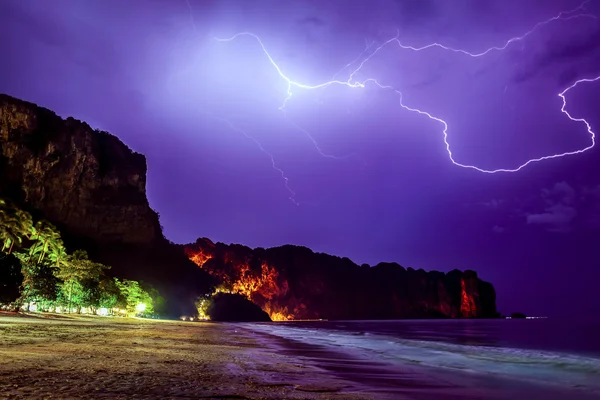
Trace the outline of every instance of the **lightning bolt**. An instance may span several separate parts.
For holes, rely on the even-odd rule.
[[[365,38],[365,49],[354,59],[348,63],[337,72],[333,75],[332,80],[335,80],[337,76],[347,69],[349,67],[355,63],[360,59],[362,58],[364,54],[368,52],[368,50],[376,43],[373,41],[369,44],[367,40]]]
[[[196,32],[197,34],[197,27],[196,25],[192,7],[190,1],[191,0],[185,0],[190,13],[190,17],[192,26],[195,34]]]
[[[337,156],[329,154],[324,152],[310,133],[305,129],[301,127],[294,122],[292,120],[288,119],[289,123],[296,129],[301,132],[305,134],[313,144],[317,151],[322,157],[335,159],[339,160],[348,158],[352,156],[354,156],[354,154],[352,154],[344,156]]]
[[[384,43],[378,50],[388,44],[393,42],[397,43],[399,47],[406,50],[419,51],[426,50],[432,48],[440,48],[444,50],[462,54],[465,55],[476,58],[484,56],[494,51],[502,51],[508,48],[513,43],[522,41],[536,31],[541,27],[557,20],[569,20],[582,17],[587,17],[597,19],[597,17],[589,12],[571,15],[579,11],[583,11],[590,0],[586,0],[579,6],[571,10],[561,12],[557,15],[544,21],[538,23],[528,31],[521,35],[509,39],[501,46],[494,46],[478,53],[473,53],[462,49],[458,49],[438,43],[433,43],[420,47],[416,47],[402,44],[398,37],[399,37],[399,33],[393,38]]]
[[[563,11],[553,17],[538,23],[528,31],[521,35],[508,39],[503,45],[491,47],[479,53],[475,53],[447,46],[437,42],[419,47],[404,44],[399,40],[399,30],[394,37],[384,42],[363,59],[349,75],[348,79],[344,81],[334,78],[358,61],[373,46],[368,44],[366,48],[360,55],[337,72],[331,80],[313,85],[294,81],[285,74],[269,52],[259,36],[251,32],[240,32],[228,38],[213,38],[219,42],[230,42],[244,36],[253,38],[258,44],[271,65],[277,73],[287,84],[286,95],[279,109],[285,112],[285,108],[292,97],[295,89],[312,90],[323,89],[336,85],[352,88],[364,88],[369,85],[373,85],[381,89],[392,91],[398,95],[400,107],[408,111],[425,116],[443,126],[442,134],[448,156],[452,163],[457,166],[490,174],[502,172],[516,172],[533,163],[582,153],[589,150],[595,146],[595,135],[589,123],[584,118],[573,118],[566,110],[566,101],[565,94],[580,83],[597,81],[600,77],[578,80],[558,94],[563,103],[560,111],[573,121],[584,123],[591,138],[591,144],[583,149],[530,159],[515,168],[484,169],[473,165],[460,163],[454,159],[448,137],[448,122],[426,111],[406,105],[403,101],[403,93],[389,85],[385,85],[372,78],[361,81],[355,81],[354,76],[361,71],[365,64],[371,60],[382,49],[394,43],[404,50],[417,51],[423,51],[436,48],[474,58],[482,57],[495,51],[502,51],[506,49],[512,44],[523,40],[542,27],[556,20],[568,20],[585,17],[597,19],[595,15],[583,11],[589,0],[587,0],[578,7],[568,11]],[[306,133],[321,154],[327,157],[320,149],[310,134],[296,125],[297,128]]]
[[[290,188],[289,183],[289,179],[283,170],[277,166],[274,156],[268,151],[265,148],[257,139],[249,134],[244,130],[240,128],[233,123],[229,120],[225,118],[207,113],[205,111],[205,114],[209,115],[213,118],[225,123],[233,130],[240,133],[248,139],[254,142],[261,151],[267,155],[270,159],[272,167],[275,170],[280,174],[283,181],[286,189],[290,194],[289,198],[295,205],[299,206],[301,204],[295,200],[296,193]]]

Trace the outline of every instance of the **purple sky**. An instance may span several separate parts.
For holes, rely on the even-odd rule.
[[[257,34],[288,78],[311,85],[325,82],[373,42],[372,50],[398,33],[403,44],[418,47],[434,42],[476,53],[528,32],[536,24],[581,4],[571,0],[385,0],[325,1],[171,0],[86,1],[76,0],[6,0],[0,2],[0,34],[1,40],[0,91],[50,108],[63,117],[73,116],[117,136],[148,159],[148,194],[152,206],[159,211],[167,237],[182,244],[203,236],[219,241],[266,247],[292,243],[362,262],[396,261],[407,267],[443,270],[472,268],[496,286],[500,311],[550,315],[600,313],[600,177],[600,155],[596,148],[579,155],[533,163],[518,172],[489,174],[453,165],[446,152],[441,123],[400,108],[397,94],[371,85],[364,89],[336,85],[322,90],[295,90],[283,113],[280,109],[288,89],[254,38],[245,35],[229,42],[214,41],[212,36],[227,37],[246,30]],[[372,78],[403,92],[405,104],[431,113],[449,124],[448,138],[456,162],[486,169],[513,169],[532,158],[581,149],[592,144],[584,123],[572,122],[560,111],[562,101],[558,94],[579,79],[600,76],[600,20],[588,16],[557,21],[541,26],[523,40],[478,58],[437,48],[415,52],[390,43],[366,63],[355,77],[359,81]],[[567,93],[568,110],[574,118],[586,118],[595,131],[600,131],[600,80],[579,85]],[[271,155],[295,194],[293,203],[280,172],[272,167]],[[600,1],[591,0],[586,10],[600,16]],[[351,67],[336,77],[346,81]]]

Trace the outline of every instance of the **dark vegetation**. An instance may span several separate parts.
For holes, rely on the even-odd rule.
[[[156,288],[166,300],[159,310],[164,316],[177,317],[195,313],[194,302],[200,294],[212,292],[213,280],[163,236],[157,213],[149,206],[146,194],[146,160],[144,156],[133,151],[117,138],[109,133],[92,129],[85,123],[71,118],[63,119],[47,109],[0,93],[0,197],[11,201],[16,207],[29,213],[35,221],[47,221],[55,227],[67,251],[72,254],[77,250],[85,250],[91,261],[112,267],[103,274],[123,280],[143,282]]]
[[[269,315],[258,306],[246,299],[243,295],[226,293],[220,293],[214,294],[205,314],[213,321],[229,321],[246,322],[250,321],[267,322],[271,321]]]
[[[87,313],[137,315],[135,314],[153,315],[155,306],[159,311],[164,301],[154,288],[142,285],[138,281],[117,279],[106,274],[110,267],[106,265],[92,261],[85,251],[79,250],[69,254],[66,250],[59,232],[55,226],[44,220],[34,220],[30,214],[18,208],[4,199],[0,199],[0,307],[15,310]]]

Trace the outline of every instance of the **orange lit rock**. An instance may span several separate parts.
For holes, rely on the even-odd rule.
[[[261,307],[275,322],[298,319],[381,319],[427,317],[471,318],[476,317],[496,317],[495,292],[491,284],[479,280],[475,272],[454,270],[446,274],[435,271],[427,272],[423,270],[406,269],[395,263],[381,263],[373,267],[367,265],[359,266],[346,259],[313,252],[307,248],[289,245],[270,249],[251,249],[245,246],[214,243],[202,237],[196,243],[184,246],[186,255],[201,268],[220,280],[222,288],[245,297]]]

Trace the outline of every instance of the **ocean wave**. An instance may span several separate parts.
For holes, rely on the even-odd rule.
[[[600,358],[552,351],[459,344],[438,341],[407,339],[365,332],[347,332],[324,329],[307,329],[281,325],[265,325],[248,325],[249,329],[311,344],[324,346],[356,356],[389,363],[406,363],[470,373],[490,374],[530,381],[553,383],[575,387],[583,387],[600,392]]]

